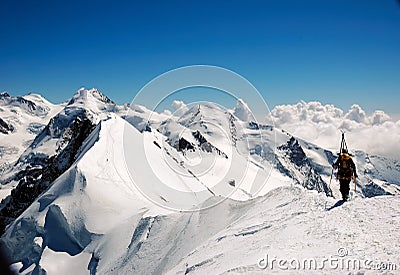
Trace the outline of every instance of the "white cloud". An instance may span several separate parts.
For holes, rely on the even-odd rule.
[[[365,123],[367,119],[366,113],[362,110],[360,106],[356,104],[353,104],[347,114],[345,116],[346,119],[352,120],[359,123]]]
[[[379,125],[384,123],[385,122],[390,120],[390,116],[384,113],[383,111],[378,110],[376,111],[375,111],[371,117],[371,121],[372,125]]]
[[[400,155],[400,121],[395,122],[391,117],[382,111],[376,111],[369,117],[359,105],[355,104],[346,112],[332,105],[323,105],[318,102],[307,102],[302,101],[294,105],[281,105],[274,108],[271,112],[275,125],[290,132],[294,135],[332,150],[339,150],[341,134],[339,130],[345,130],[347,142],[350,150],[362,150],[371,154],[377,154],[392,157],[398,159]]]
[[[179,117],[183,115],[184,113],[188,111],[188,107],[187,106],[183,101],[175,100],[174,99],[171,106],[172,106],[174,113],[173,111],[174,116],[178,116]]]

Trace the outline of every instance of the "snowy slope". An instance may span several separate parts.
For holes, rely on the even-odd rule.
[[[171,115],[170,113],[164,113],[160,114],[152,111],[143,106],[137,105],[132,104],[129,109],[125,112],[121,112],[120,115],[131,124],[140,131],[150,130],[150,127],[154,128],[158,128],[160,124],[164,121],[169,119]]]
[[[399,245],[395,241],[398,237],[398,230],[400,226],[399,212],[398,208],[400,201],[398,197],[382,197],[371,199],[359,199],[328,211],[326,207],[334,204],[333,200],[311,191],[306,191],[301,188],[286,187],[274,190],[264,197],[243,203],[229,201],[213,210],[179,217],[177,222],[168,225],[168,217],[163,218],[162,231],[167,231],[174,226],[190,219],[190,223],[183,231],[184,233],[168,241],[186,250],[170,249],[165,255],[165,261],[161,263],[155,260],[159,255],[148,258],[132,257],[133,265],[120,266],[125,272],[133,268],[140,273],[142,266],[173,274],[244,273],[271,273],[271,263],[265,271],[258,267],[259,259],[265,258],[265,254],[269,254],[269,261],[273,258],[289,260],[315,258],[321,267],[322,258],[335,257],[339,259],[338,249],[343,248],[348,251],[348,258],[363,260],[368,259],[376,263],[385,262],[398,263],[400,259],[398,253]],[[141,250],[151,249],[156,250],[153,240],[164,234],[155,230],[141,246]],[[328,273],[344,274],[346,270],[331,270],[327,264],[323,271],[319,270],[314,274]],[[189,245],[192,239],[203,238],[201,244]],[[275,272],[282,271],[275,261]],[[308,274],[313,273],[306,269],[301,273]],[[288,273],[300,273],[294,269]],[[364,271],[369,269],[365,266]],[[210,229],[209,224],[213,225]]]
[[[326,182],[322,180],[309,162],[305,153],[301,159],[296,160],[296,150],[302,150],[299,145],[297,149],[288,145],[293,137],[271,125],[264,125],[254,122],[252,117],[243,101],[239,100],[234,110],[224,110],[217,105],[211,103],[195,105],[177,119],[172,117],[161,124],[157,130],[168,138],[168,143],[179,151],[212,152],[225,158],[235,165],[229,174],[235,182],[240,182],[240,178],[235,173],[245,173],[241,167],[245,167],[246,162],[259,168],[264,174],[256,178],[268,179],[268,173],[281,174],[281,176],[288,177],[307,188],[329,193]],[[278,187],[270,181],[267,185],[267,189],[261,189],[261,196],[270,186]],[[256,180],[253,186],[262,186],[263,182]],[[250,192],[252,197],[256,192],[256,188]],[[239,115],[244,120],[239,119],[235,114]],[[296,173],[300,169],[303,173]]]
[[[112,237],[115,233],[111,230],[120,230],[121,224],[129,223],[133,230],[141,220],[148,217],[172,212],[157,206],[144,197],[130,178],[122,157],[124,153],[122,138],[122,132],[127,130],[133,145],[132,152],[138,152],[142,146],[142,134],[118,117],[114,116],[100,124],[83,145],[81,154],[76,163],[54,182],[51,188],[46,192],[23,213],[8,229],[3,239],[8,250],[21,252],[13,255],[15,261],[22,261],[27,267],[40,261],[40,266],[48,269],[45,263],[54,263],[45,257],[61,257],[67,253],[73,256],[81,253],[83,257],[88,257],[88,253],[95,253],[93,259],[101,257],[101,253],[110,253],[106,251],[100,253],[96,251],[105,245],[110,247],[108,231]],[[157,170],[164,171],[163,182],[175,184],[174,188],[183,189],[189,187],[199,190],[206,189],[202,184],[193,177],[189,178],[177,175],[164,160],[161,152],[152,142],[150,135],[146,140],[155,149],[153,165],[157,165]],[[232,187],[226,184],[224,189],[217,189],[214,194],[203,197],[190,198],[190,192],[187,198],[193,200],[193,206],[212,197],[216,200],[220,200],[221,196],[232,193]],[[182,198],[171,197],[161,189],[153,188],[152,191],[171,203],[170,207],[179,207]],[[15,235],[26,234],[28,229],[30,235],[23,241],[15,242]],[[152,186],[161,186],[160,180],[156,178],[147,178],[145,182],[151,182]],[[247,199],[239,189],[231,196],[241,199]],[[143,175],[150,175],[153,171],[145,171],[150,168],[142,165],[141,170]],[[35,239],[42,238],[43,251],[37,247]],[[52,234],[57,234],[58,238],[66,238],[66,241],[59,243]],[[279,180],[285,178],[277,176]],[[62,255],[55,253],[62,251]]]
[[[329,258],[359,260],[362,271],[373,274],[371,265],[383,262],[395,264],[400,260],[398,253],[399,245],[395,240],[399,237],[400,222],[399,215],[400,201],[398,197],[380,197],[369,199],[359,199],[331,209],[335,201],[327,198],[320,193],[305,190],[300,187],[285,187],[274,190],[263,197],[244,202],[228,200],[211,209],[190,213],[168,213],[148,215],[137,211],[134,201],[130,201],[129,206],[110,220],[111,214],[98,202],[96,212],[86,212],[87,204],[81,204],[82,200],[87,201],[86,194],[79,195],[79,189],[70,192],[68,201],[77,200],[72,208],[65,204],[66,198],[54,201],[48,209],[43,210],[44,227],[58,235],[52,237],[45,233],[30,234],[30,239],[37,242],[36,251],[41,267],[51,274],[89,274],[89,270],[98,274],[200,274],[249,273],[282,272],[275,261],[275,267],[259,268],[261,258],[292,260],[315,259],[319,269],[323,260]],[[326,263],[323,270],[313,268],[296,270],[294,264],[290,267],[293,272],[307,274],[321,274],[321,272],[332,274],[342,274],[348,270],[330,266]],[[113,223],[100,222],[95,234],[86,233],[86,240],[81,220],[89,217],[103,220],[100,216],[104,216],[104,220]],[[117,190],[116,194],[105,197],[105,204],[112,202],[114,206],[123,206],[124,197],[128,197],[131,193],[124,195]],[[30,211],[24,214],[26,220],[21,219],[19,229],[10,230],[10,235],[5,235],[5,239],[11,238],[11,232],[18,235],[35,226],[27,224]],[[61,211],[70,225],[67,229],[59,226],[57,231],[53,228],[63,221]],[[345,251],[347,257],[339,257],[340,251]],[[74,249],[73,245],[78,239],[80,246]],[[124,218],[125,210],[133,215]],[[89,223],[85,223],[85,228],[91,232]],[[66,241],[62,243],[55,242],[62,237]],[[19,262],[12,266],[17,269],[21,267]],[[41,235],[44,239],[39,241],[37,235]],[[367,259],[369,266],[363,265]],[[33,265],[27,270],[34,270]]]
[[[14,165],[3,171],[0,180],[4,197],[0,206],[0,231],[2,232],[6,226],[22,213],[40,194],[50,186],[54,180],[70,167],[75,160],[83,142],[99,122],[107,117],[109,113],[116,112],[124,109],[124,106],[118,106],[108,98],[95,89],[87,90],[83,88],[76,92],[72,99],[65,105],[63,109],[50,119],[48,123],[38,134],[28,147],[21,155]]]
[[[397,239],[400,222],[398,210],[400,202],[397,196],[373,196],[399,193],[399,167],[397,162],[386,158],[357,151],[354,158],[360,174],[356,199],[341,206],[335,204],[339,196],[337,183],[331,185],[335,199],[327,196],[332,163],[335,159],[335,151],[325,149],[273,126],[254,123],[245,102],[239,100],[235,110],[224,110],[213,104],[203,104],[184,109],[178,116],[167,112],[157,114],[141,106],[134,106],[128,111],[125,106],[119,106],[95,89],[80,89],[62,110],[50,122],[20,158],[14,170],[9,171],[8,180],[19,180],[20,189],[16,190],[12,199],[20,204],[26,194],[36,194],[21,212],[7,220],[9,225],[1,239],[0,243],[9,253],[15,270],[24,273],[45,271],[49,274],[139,274],[150,273],[175,274],[246,273],[267,272],[256,265],[265,254],[283,259],[313,257],[318,260],[335,255],[340,247],[347,249],[350,258],[399,263]],[[11,209],[5,200],[2,204],[2,216]],[[344,271],[328,269],[323,272],[340,274]],[[390,226],[383,225],[390,220]]]
[[[52,104],[41,96],[36,94],[29,94],[22,97],[16,96],[12,96],[4,92],[0,94],[0,179],[15,163],[19,157],[35,138],[37,134],[41,132],[48,123],[51,118],[62,109],[64,104]],[[0,186],[0,199],[7,197],[10,193],[14,184],[10,184],[5,186]]]
[[[0,121],[3,122],[3,128],[0,123],[0,174],[10,164],[17,160],[20,155],[29,145],[40,131],[46,126],[50,119],[63,108],[63,104],[54,105],[39,95],[35,94],[29,94],[22,97],[12,96],[4,92],[0,94]]]
[[[244,159],[263,169],[267,174],[271,171],[278,171],[298,183],[308,188],[330,193],[329,183],[335,197],[341,197],[336,179],[330,180],[332,169],[331,165],[337,157],[336,150],[325,149],[312,143],[271,125],[262,125],[255,122],[245,102],[239,99],[236,107],[231,111],[222,109],[217,105],[211,103],[203,104],[198,104],[189,108],[180,102],[179,116],[167,113],[159,114],[152,112],[141,106],[135,106],[128,119],[139,131],[155,129],[166,137],[166,143],[183,153],[175,156],[179,161],[194,162],[200,158],[205,160],[209,154],[204,154],[203,151],[212,151],[226,157],[230,161],[235,158],[234,164]],[[354,158],[359,170],[357,188],[358,195],[368,197],[385,194],[399,194],[400,176],[397,161],[389,158],[381,157],[372,157],[368,154],[358,150]],[[328,107],[327,117],[333,112],[337,117],[342,114],[335,109],[331,111]],[[320,107],[314,109],[321,120]],[[233,177],[231,181],[237,181],[237,177]],[[312,119],[317,121],[315,113]],[[370,169],[376,166],[380,169]],[[208,178],[205,182],[212,182]]]

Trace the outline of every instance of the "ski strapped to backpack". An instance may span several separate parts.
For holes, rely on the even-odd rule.
[[[340,148],[340,152],[339,150],[340,154],[343,150],[344,148],[347,152],[348,151],[347,144],[345,140],[344,133],[343,129],[342,131],[341,129],[342,134],[342,138]]]

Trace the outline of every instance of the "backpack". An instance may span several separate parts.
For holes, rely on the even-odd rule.
[[[340,154],[340,157],[338,165],[338,171],[337,176],[339,180],[351,180],[351,179],[353,175],[353,170],[351,162],[351,157],[347,154]]]

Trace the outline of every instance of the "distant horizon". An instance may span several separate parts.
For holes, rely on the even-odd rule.
[[[59,95],[54,96],[52,92],[29,91],[25,92],[17,93],[6,89],[0,90],[0,93],[5,92],[9,93],[12,96],[23,96],[31,94],[38,94],[46,98],[50,102],[54,104],[60,104],[69,100],[79,89],[84,88],[88,90],[92,89],[96,89],[103,93],[117,104],[130,104],[134,98],[137,93],[140,89],[132,93],[132,98],[130,99],[124,100],[117,96],[118,100],[113,97],[119,93],[110,93],[94,86],[94,87],[85,86],[81,86],[70,92],[69,95],[67,93],[63,93],[64,99],[60,99]],[[272,109],[277,106],[286,105],[294,105],[302,101],[307,102],[319,102],[324,105],[332,105],[345,111],[349,110],[352,105],[356,104],[360,106],[367,114],[371,114],[375,111],[383,111],[391,116],[397,120],[400,120],[400,109],[396,107],[396,111],[386,110],[387,109],[371,106],[367,107],[358,102],[349,103],[343,104],[338,104],[331,101],[324,101],[316,99],[307,100],[303,99],[297,100],[290,100],[286,102],[282,102],[272,105],[267,102],[268,106]],[[265,96],[263,100],[267,100]]]
[[[375,111],[383,111],[390,116],[391,120],[396,122],[396,121],[400,120],[400,112],[396,113],[390,113],[385,110],[381,109],[375,109],[371,111],[366,110],[363,106],[357,103],[354,103],[348,106],[348,108],[343,108],[332,103],[328,102],[325,103],[317,100],[312,100],[308,101],[302,100],[298,100],[300,101],[274,105],[267,105],[272,110],[278,106],[283,106],[287,105],[292,106],[301,103],[302,101],[306,103],[316,102],[320,103],[324,106],[328,105],[332,105],[335,107],[341,109],[345,113],[349,111],[353,105],[359,105],[365,112],[367,116],[371,116]],[[105,92],[97,88],[93,87],[80,87],[71,93],[70,97],[68,97],[64,100],[56,102],[51,100],[43,94],[35,92],[30,92],[18,94],[13,93],[10,91],[4,90],[0,90],[0,93],[6,92],[11,96],[26,96],[31,94],[35,94],[39,95],[43,97],[48,101],[53,104],[60,104],[68,102],[72,97],[75,93],[81,89],[91,90],[92,89],[96,89],[108,97],[114,102],[118,105],[128,104],[132,103],[132,99],[128,102],[119,102],[115,100]],[[231,102],[228,106],[224,106],[229,109],[233,109],[236,105]],[[172,105],[162,105],[167,107],[162,110],[168,110],[172,111]],[[190,104],[192,102],[181,100],[186,104]],[[142,105],[146,108],[150,106]]]

